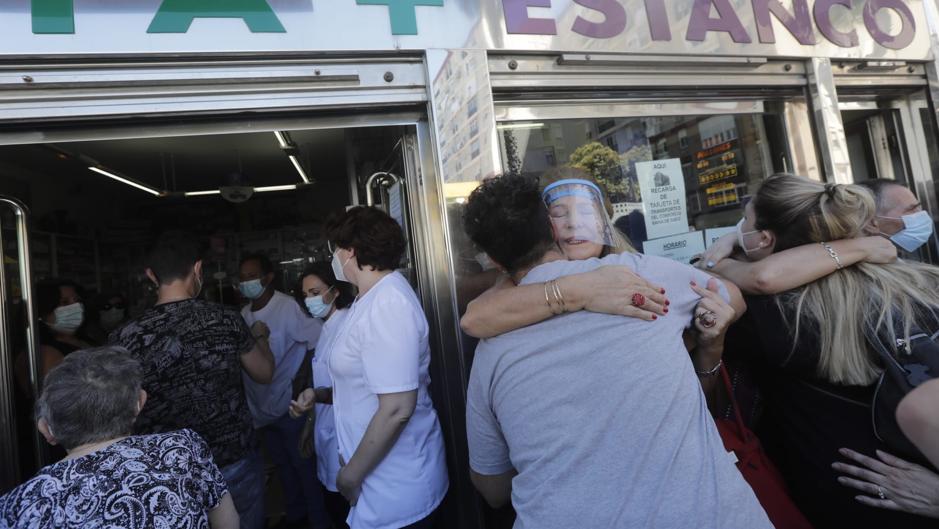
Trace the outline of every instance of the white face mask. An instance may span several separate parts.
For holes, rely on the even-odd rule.
[[[746,246],[744,237],[751,234],[760,232],[760,230],[756,230],[745,232],[742,231],[744,220],[742,217],[736,226],[738,241],[738,245],[745,254],[748,255],[752,252],[756,251],[762,248],[762,245],[751,249]]]
[[[331,266],[335,276],[338,281],[349,282],[344,273],[344,266],[351,260],[351,256],[344,262],[340,262],[338,255],[338,248],[337,251],[333,253],[332,261],[331,262]]]
[[[69,305],[57,307],[54,311],[55,322],[48,325],[54,331],[70,335],[75,333],[81,326],[84,321],[84,306],[80,303],[74,303]]]

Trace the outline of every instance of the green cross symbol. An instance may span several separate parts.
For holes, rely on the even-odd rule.
[[[356,0],[357,5],[388,5],[391,23],[392,35],[418,35],[416,12],[416,6],[431,6],[442,7],[444,4],[444,0]]]

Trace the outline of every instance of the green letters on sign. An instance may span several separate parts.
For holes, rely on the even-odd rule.
[[[416,13],[416,6],[435,6],[439,7],[444,5],[444,0],[356,0],[358,5],[388,5],[391,24],[392,34],[397,35],[418,35]]]
[[[34,34],[71,34],[75,33],[73,0],[31,0],[32,20],[32,30]]]
[[[148,33],[186,33],[195,18],[242,18],[252,33],[285,33],[285,29],[269,5],[266,0],[163,0],[159,10],[153,19],[148,29]]]

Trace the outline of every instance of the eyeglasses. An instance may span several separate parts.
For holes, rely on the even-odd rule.
[[[332,241],[327,241],[327,247],[330,253],[331,254],[335,254],[338,249],[338,246]]]
[[[122,310],[126,308],[124,303],[117,303],[113,304],[109,303],[107,303],[102,306],[101,310],[110,310],[113,308]]]

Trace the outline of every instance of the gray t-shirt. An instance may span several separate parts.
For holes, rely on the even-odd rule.
[[[682,330],[689,326],[698,297],[690,287],[691,280],[705,286],[709,276],[689,266],[665,259],[633,253],[581,261],[555,261],[534,268],[521,284],[542,282],[608,265],[626,265],[642,277],[665,288],[671,304],[669,314],[653,322],[581,311],[561,316],[481,342],[476,350],[467,395],[467,425],[471,468],[482,475],[497,475],[516,468],[518,474],[512,482],[512,502],[518,514],[515,529],[622,528],[660,528],[759,529],[773,526],[722,444],[682,339]]]

